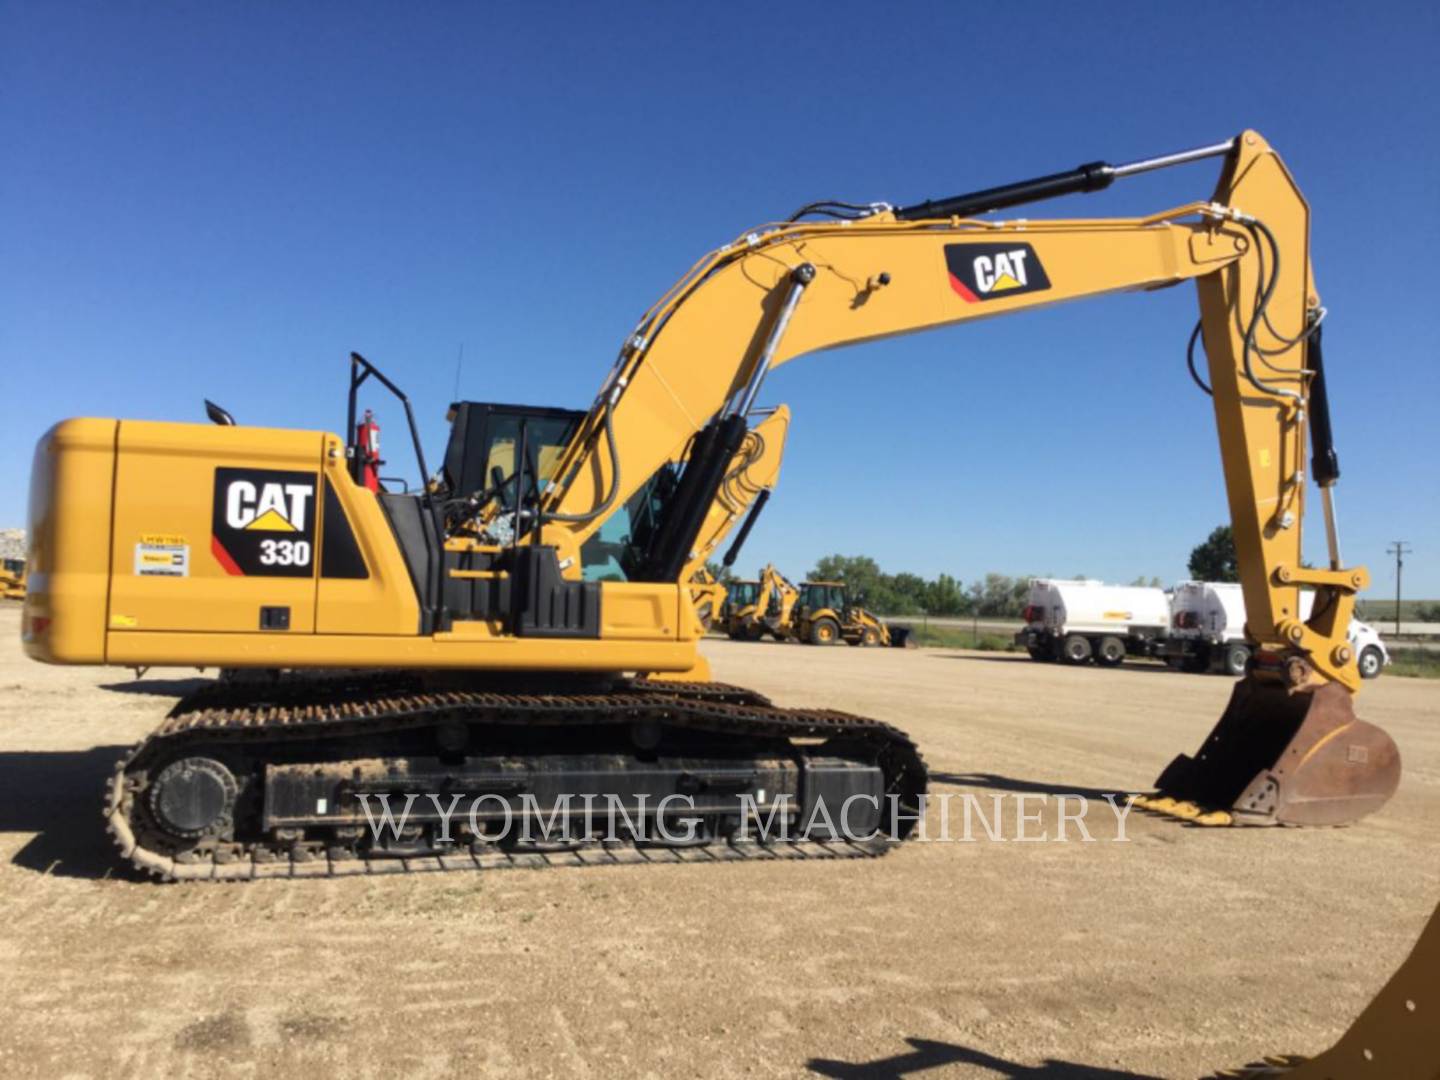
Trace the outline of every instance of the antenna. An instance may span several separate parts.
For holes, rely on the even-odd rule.
[[[459,401],[460,387],[461,373],[463,365],[464,343],[461,342],[458,349],[454,386],[454,392],[452,396],[452,401]]]

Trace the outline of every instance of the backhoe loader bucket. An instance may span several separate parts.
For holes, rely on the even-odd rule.
[[[1344,825],[1355,821],[1381,807],[1395,791],[1400,777],[1400,754],[1391,737],[1375,725],[1355,718],[1351,694],[1340,684],[1293,690],[1279,682],[1260,682],[1252,676],[1238,681],[1227,709],[1195,756],[1179,755],[1158,777],[1159,798],[1141,799],[1139,805],[1212,824]]]

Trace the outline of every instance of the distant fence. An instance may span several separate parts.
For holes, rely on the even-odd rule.
[[[993,633],[1018,631],[1024,624],[1019,620],[990,617],[904,615],[883,615],[884,621],[897,625],[917,627],[924,626],[969,629]],[[1394,621],[1372,618],[1365,620],[1387,641],[1403,642],[1408,641],[1426,642],[1440,637],[1440,623],[1408,621],[1401,620],[1400,633],[1396,633]]]

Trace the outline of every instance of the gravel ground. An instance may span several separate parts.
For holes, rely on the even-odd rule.
[[[916,842],[880,861],[610,867],[176,887],[131,880],[110,856],[99,815],[101,785],[114,760],[194,684],[194,673],[46,668],[23,659],[17,644],[18,604],[0,608],[0,1016],[0,1066],[7,1076],[256,1076],[318,1071],[349,1076],[740,1076],[1104,1078],[1185,1077],[1275,1051],[1315,1052],[1330,1042],[1405,956],[1440,895],[1440,682],[1383,678],[1365,687],[1359,712],[1391,730],[1406,757],[1406,776],[1393,803],[1362,825],[1342,830],[1203,830],[1133,812],[1122,827],[1103,800],[1083,818],[1094,842],[1058,842],[1055,795],[1144,790],[1174,752],[1193,750],[1224,705],[1228,680],[1137,665],[1111,671],[1040,665],[1006,654],[705,643],[717,678],[760,688],[782,704],[830,706],[882,718],[909,730],[924,750],[937,794],[1001,796],[1006,815],[993,842],[976,821],[973,842]],[[1050,842],[1017,842],[1017,808],[1036,814],[1025,834],[1048,833]],[[956,798],[950,834],[964,831]]]

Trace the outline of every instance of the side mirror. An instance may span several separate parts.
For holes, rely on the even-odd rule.
[[[212,423],[222,426],[235,426],[236,422],[232,415],[225,409],[208,399],[204,399],[205,410],[208,418]]]

